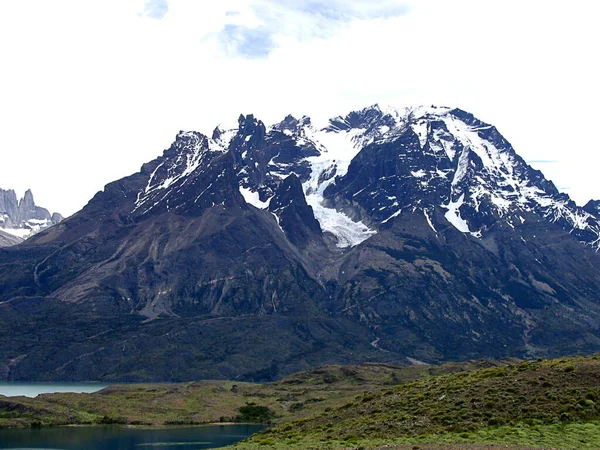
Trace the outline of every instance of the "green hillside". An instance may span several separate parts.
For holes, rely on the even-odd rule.
[[[40,395],[34,399],[23,397],[0,397],[0,427],[47,426],[78,424],[103,424],[108,423],[153,426],[176,425],[191,425],[238,420],[247,418],[240,413],[240,408],[248,404],[253,404],[266,407],[272,412],[270,421],[277,424],[311,415],[340,405],[352,399],[366,390],[376,392],[400,383],[410,382],[420,378],[483,367],[496,366],[509,362],[477,361],[476,362],[450,363],[439,366],[396,366],[385,364],[367,364],[356,366],[328,366],[314,370],[291,375],[277,382],[260,384],[225,381],[205,381],[171,384],[142,384],[114,385],[94,394],[76,394],[64,393]]]
[[[310,449],[315,448],[376,448],[380,446],[401,443],[416,445],[425,443],[462,442],[515,444],[557,448],[600,448],[600,356],[557,359],[546,361],[530,361],[498,367],[424,378],[411,383],[401,384],[381,392],[365,392],[349,402],[319,414],[267,430],[236,446],[237,450],[269,447]]]
[[[385,364],[367,364],[356,366],[329,366],[292,375],[274,383],[256,384],[227,381],[205,381],[176,384],[117,385],[93,394],[46,394],[33,399],[22,397],[0,397],[0,427],[31,426],[51,426],[75,424],[115,424],[149,426],[188,425],[235,421],[263,421],[271,423],[272,427],[235,446],[236,450],[265,449],[414,449],[480,449],[492,444],[506,448],[600,449],[600,355],[541,361],[480,361],[427,366],[402,367]]]

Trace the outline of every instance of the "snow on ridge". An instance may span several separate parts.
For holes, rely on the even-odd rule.
[[[311,167],[311,177],[302,184],[305,195],[323,229],[337,236],[341,247],[356,245],[376,232],[360,222],[354,222],[349,217],[333,208],[324,207],[323,194],[326,187],[335,182],[335,176],[345,176],[354,157],[369,143],[392,141],[410,128],[417,134],[421,148],[428,145],[436,158],[446,157],[452,162],[450,170],[431,172],[452,180],[448,197],[452,199],[461,195],[458,201],[439,205],[447,210],[445,216],[461,232],[479,236],[479,231],[470,231],[468,222],[462,218],[458,209],[463,201],[478,211],[482,202],[490,202],[501,218],[515,208],[522,211],[537,211],[553,222],[561,221],[561,225],[580,230],[591,230],[599,236],[598,247],[600,247],[600,230],[595,218],[579,208],[572,208],[568,202],[556,199],[553,193],[534,185],[519,168],[521,163],[510,146],[488,140],[486,131],[493,127],[486,124],[470,125],[450,112],[455,108],[430,106],[420,106],[400,108],[377,104],[356,112],[360,114],[376,108],[383,114],[381,122],[371,120],[364,128],[320,128],[309,120],[300,119],[293,128],[280,131],[295,140],[298,146],[313,144],[321,154],[304,159]],[[161,198],[155,195],[158,190],[165,190],[195,170],[200,162],[199,155],[204,151],[228,151],[230,142],[238,130],[233,128],[222,132],[216,139],[208,139],[208,148],[195,150],[175,161],[165,162],[171,166],[161,180],[156,180],[156,173],[165,174],[165,167],[158,166],[151,176],[146,187],[138,196],[136,209],[151,199],[160,202]],[[262,209],[266,208],[268,202],[261,202],[257,193],[240,186],[240,191],[248,203]],[[277,164],[272,160],[268,166],[272,177],[284,179],[292,169],[285,164]],[[414,178],[426,178],[429,168],[415,168],[409,172]],[[443,121],[446,127],[432,129],[430,125],[432,120]],[[479,159],[484,166],[473,172],[469,167]],[[184,132],[179,136],[194,141],[195,132]],[[322,173],[327,173],[328,180],[318,180]],[[272,125],[268,131],[274,130],[277,125]],[[336,120],[346,120],[341,116]]]
[[[552,195],[530,184],[531,180],[525,179],[517,174],[515,170],[517,163],[512,153],[504,149],[498,148],[492,143],[481,137],[478,132],[493,127],[489,125],[473,127],[452,116],[447,116],[443,119],[452,135],[461,141],[464,146],[475,153],[481,159],[485,170],[498,178],[497,183],[500,187],[506,186],[509,190],[498,189],[487,193],[501,215],[506,213],[512,205],[519,205],[526,208],[532,204],[542,208],[550,208],[554,213],[553,222],[564,218],[576,229],[585,229],[590,227],[588,222],[591,216],[587,213],[578,210],[574,211],[566,205],[552,197]],[[462,164],[459,160],[459,171]]]
[[[316,168],[322,170],[336,166],[335,176],[343,176],[346,174],[351,161],[366,144],[361,138],[365,131],[364,129],[352,129],[348,131],[330,131],[323,129],[317,130],[312,127],[305,127],[305,137],[312,141],[320,153],[320,155],[307,158],[307,161]],[[318,184],[318,176],[314,176],[310,178]],[[316,190],[319,186],[312,183],[311,189]]]
[[[222,132],[220,136],[216,139],[209,138],[208,140],[209,146],[209,150],[212,151],[220,152],[224,153],[228,151],[229,145],[234,136],[237,134],[238,130],[237,128],[231,128],[233,129],[228,129]]]
[[[209,149],[203,145],[202,134],[195,132],[187,132],[183,131],[178,134],[175,143],[179,151],[175,161],[165,160],[158,165],[150,176],[144,190],[139,192],[133,211],[135,211],[147,202],[153,194],[162,190],[166,190],[175,183],[185,178],[196,170],[201,163],[204,155]],[[159,169],[169,162],[170,164],[167,170],[167,175],[164,179],[155,181],[156,175]],[[182,143],[182,138],[187,138],[189,142]],[[158,202],[148,208],[146,212],[153,208]]]
[[[589,230],[600,236],[600,229],[591,222],[594,217],[579,208],[573,208],[565,202],[556,199],[553,194],[531,184],[532,180],[525,178],[517,169],[519,162],[510,148],[500,147],[481,136],[480,132],[491,129],[492,125],[471,126],[446,111],[434,114],[444,122],[451,136],[463,145],[463,149],[458,159],[452,183],[451,196],[454,192],[454,188],[466,177],[471,158],[470,152],[476,154],[483,164],[483,173],[476,175],[476,184],[470,186],[467,200],[461,197],[463,201],[470,201],[478,212],[482,198],[487,198],[495,207],[500,216],[506,215],[513,206],[523,210],[536,210],[553,223],[563,219],[575,230]],[[481,233],[468,231],[468,226],[458,212],[458,206],[452,203],[441,207],[450,207],[445,217],[459,230],[476,236]],[[452,141],[444,140],[444,131],[436,130],[433,136],[433,146],[443,147],[448,157],[453,161],[456,155],[451,147]]]
[[[444,116],[442,120],[444,121],[449,131],[454,137],[460,141],[463,146],[471,149],[481,160],[485,168],[492,173],[503,174],[511,176],[513,175],[515,163],[514,157],[507,150],[497,148],[494,144],[481,137],[478,132],[486,127],[471,127],[459,119],[452,116]]]
[[[453,108],[442,106],[428,105],[421,105],[398,107],[387,105],[376,104],[371,107],[377,109],[385,115],[389,115],[399,121],[404,121],[408,118],[419,119],[430,115],[437,116],[445,115],[453,109]]]
[[[584,210],[578,209],[573,210],[564,203],[566,202],[550,200],[547,205],[549,209],[546,216],[551,222],[555,222],[561,219],[567,220],[573,227],[575,229],[583,230],[592,228],[588,221],[594,217]],[[594,229],[594,231],[598,234],[600,240],[600,230]],[[542,197],[538,199],[540,202],[547,199]]]

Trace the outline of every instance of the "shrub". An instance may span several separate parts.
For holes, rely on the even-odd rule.
[[[251,402],[243,406],[238,409],[240,414],[236,417],[236,421],[239,422],[264,423],[268,423],[274,417],[274,413],[268,407],[260,405]]]

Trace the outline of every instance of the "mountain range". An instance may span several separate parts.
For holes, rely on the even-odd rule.
[[[0,251],[0,378],[15,380],[180,380],[215,378],[263,381],[324,364],[374,361],[416,364],[487,357],[538,357],[599,350],[600,212],[597,201],[580,208],[538,171],[528,166],[496,128],[459,109],[443,107],[387,108],[376,105],[315,125],[309,117],[287,118],[269,127],[252,115],[240,115],[236,128],[214,130],[209,136],[195,131],[180,132],[171,147],[137,173],[106,185],[79,213],[15,246]]]
[[[0,247],[15,245],[21,242],[28,237],[48,227],[60,223],[64,218],[58,213],[50,214],[48,210],[36,205],[31,190],[26,191],[23,198],[18,200],[14,190],[8,190],[0,189]]]

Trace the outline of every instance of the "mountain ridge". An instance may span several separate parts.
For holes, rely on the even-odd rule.
[[[140,172],[109,184],[73,217],[37,235],[13,251],[0,252],[0,308],[4,308],[6,333],[15,332],[12,323],[29,317],[48,341],[35,345],[6,341],[0,349],[0,366],[4,360],[6,378],[79,379],[84,372],[100,379],[156,380],[201,377],[267,380],[323,363],[376,361],[403,363],[510,356],[533,357],[596,351],[600,346],[599,328],[598,219],[592,206],[580,208],[516,154],[509,142],[492,126],[461,110],[444,107],[383,108],[376,105],[331,119],[326,127],[316,127],[308,117],[286,119],[269,127],[252,115],[238,117],[238,129],[215,129],[211,135],[182,131],[163,155],[143,165]],[[42,323],[43,316],[59,311],[76,315],[81,326],[68,325],[59,314],[55,322]],[[61,362],[48,359],[49,345],[61,347]],[[135,358],[141,351],[159,361],[151,367]],[[172,357],[180,361],[174,371],[164,369]],[[45,362],[29,375],[35,357]],[[69,340],[55,331],[67,325]],[[20,329],[26,342],[34,336]],[[29,313],[26,304],[37,305]]]

